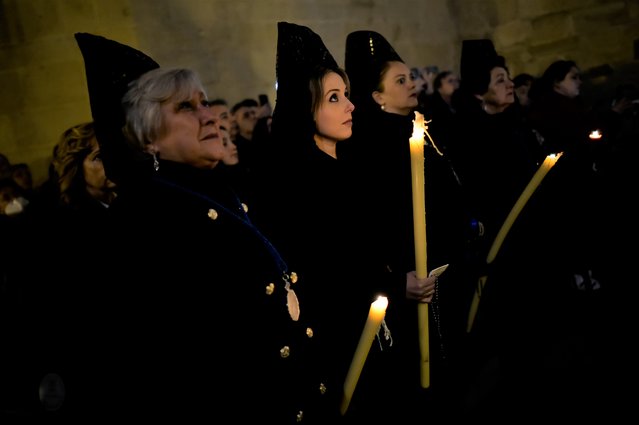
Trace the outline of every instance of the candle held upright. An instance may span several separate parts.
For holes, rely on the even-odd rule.
[[[424,116],[416,111],[413,123],[413,133],[409,140],[410,145],[412,187],[413,215],[416,271],[417,279],[427,278],[427,255],[426,232],[425,191],[424,156],[424,137],[426,129]],[[429,324],[429,309],[427,303],[419,303],[418,308],[418,320],[419,342],[421,358],[420,369],[421,374],[420,379],[422,388],[428,388],[430,384]]]

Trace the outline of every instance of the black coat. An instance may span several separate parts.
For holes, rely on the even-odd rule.
[[[409,139],[412,134],[414,115],[405,116],[374,110],[365,115],[358,115],[356,110],[353,138],[347,142],[339,152],[366,179],[368,200],[377,203],[378,215],[384,219],[378,221],[378,228],[384,240],[381,244],[386,250],[386,260],[391,269],[404,273],[415,269],[410,150]],[[456,176],[447,158],[438,154],[430,144],[425,147],[425,184],[428,261],[428,270],[455,260],[454,256],[459,255],[461,241],[467,236],[466,231],[470,223],[468,208]]]
[[[274,247],[251,223],[234,193],[217,184],[213,173],[170,162],[162,162],[159,171],[146,180],[123,188],[111,208],[112,224],[109,254],[117,265],[106,273],[96,301],[96,336],[91,355],[99,366],[101,394],[110,400],[99,407],[107,415],[130,415],[146,419],[173,418],[181,420],[217,420],[221,417],[249,423],[296,423],[297,415],[304,415],[304,423],[320,420],[323,381],[314,358],[315,340],[312,336],[312,325],[302,319],[294,321],[287,308],[287,290],[282,275],[290,272]]]
[[[589,185],[581,171],[585,170],[574,149],[567,150],[536,189],[511,227],[494,261],[482,271],[487,278],[472,333],[473,345],[469,351],[471,366],[481,367],[483,376],[476,384],[482,387],[475,402],[487,406],[494,402],[506,406],[503,417],[544,404],[534,412],[539,416],[552,412],[596,412],[600,407],[585,401],[589,388],[608,386],[604,371],[609,362],[604,359],[609,348],[597,342],[604,334],[606,315],[600,292],[586,282],[585,290],[576,289],[574,274],[581,274],[588,279],[590,270],[594,279],[600,279],[596,247],[600,222],[592,219],[594,210],[585,203],[584,193],[597,193],[583,189]],[[500,114],[486,115],[477,105],[476,109],[457,113],[459,135],[455,142],[456,168],[476,203],[478,214],[485,227],[486,236],[483,259],[506,217],[535,172],[541,159],[531,130],[512,107]]]
[[[377,248],[384,266],[392,272],[395,289],[388,308],[388,322],[393,332],[395,344],[390,363],[403,389],[390,394],[398,404],[416,408],[402,410],[406,417],[423,414],[418,407],[424,404],[420,397],[418,332],[417,327],[417,303],[405,298],[406,273],[415,269],[411,168],[409,139],[412,134],[414,115],[403,116],[372,109],[359,108],[354,111],[353,137],[337,151],[365,181],[365,205],[369,205],[374,214],[369,222],[371,229],[377,236]],[[462,330],[460,317],[470,293],[470,282],[465,275],[465,260],[471,220],[463,193],[447,158],[439,155],[431,145],[427,145],[424,153],[427,255],[427,270],[450,263],[449,269],[441,276],[437,299],[431,307],[430,331],[432,384],[440,389],[446,385],[443,363],[446,349],[452,351],[457,339]]]
[[[370,216],[377,213],[374,209],[362,203],[361,193],[363,188],[359,186],[347,164],[328,155],[317,148],[311,138],[306,149],[287,150],[274,139],[273,156],[268,161],[270,167],[263,169],[260,178],[259,202],[255,216],[268,235],[285,254],[291,267],[300,276],[298,292],[302,306],[301,317],[315,323],[316,339],[320,347],[328,380],[327,387],[341,397],[345,378],[368,315],[371,302],[380,294],[388,295],[387,275],[371,242],[377,236],[367,224]],[[375,410],[377,406],[365,404],[360,406],[359,393],[371,389],[364,384],[358,384],[356,395],[349,409],[348,418],[359,408]],[[369,373],[371,360],[367,360],[363,376]],[[380,350],[374,342],[371,353]],[[337,402],[333,407],[337,412]]]
[[[484,113],[478,104],[476,108],[460,110],[456,116],[455,132],[449,148],[453,163],[471,202],[477,218],[483,223],[485,231],[485,250],[484,257],[508,214],[537,168],[539,157],[534,149],[536,142],[533,131],[526,127],[514,108],[510,108],[504,112],[492,115]]]

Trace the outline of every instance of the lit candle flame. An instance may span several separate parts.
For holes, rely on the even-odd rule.
[[[430,144],[436,151],[441,157],[444,154],[439,150],[431,136],[428,131],[428,124],[433,120],[427,121],[425,120],[424,115],[418,112],[414,112],[416,117],[413,121],[413,131],[410,141],[411,145],[415,143],[428,144],[425,141],[425,135],[429,138]]]
[[[410,138],[411,143],[416,142],[423,143],[424,139],[424,135],[426,132],[427,126],[423,115],[417,112],[415,114],[416,117],[413,121],[413,131],[411,139]]]

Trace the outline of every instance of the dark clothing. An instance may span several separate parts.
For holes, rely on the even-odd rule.
[[[241,134],[237,133],[233,142],[236,146],[238,150],[238,155],[240,162],[247,170],[251,170],[255,163],[257,159],[255,155],[255,149],[253,143],[254,141],[244,138]]]
[[[301,277],[296,289],[302,305],[301,317],[314,323],[314,338],[319,345],[326,370],[328,391],[341,398],[345,378],[368,315],[369,307],[378,295],[390,296],[385,271],[378,259],[370,228],[365,225],[371,212],[362,205],[360,196],[362,188],[357,186],[350,169],[344,163],[323,152],[310,141],[308,149],[295,152],[278,152],[278,140],[274,139],[274,157],[266,162],[272,165],[259,180],[263,186],[259,192],[263,197],[256,207],[256,219],[290,260],[291,267]],[[375,409],[375,404],[368,401],[360,402],[360,394],[379,390],[375,383],[371,388],[359,382],[346,417],[350,420],[358,415],[358,409]],[[361,379],[370,374],[371,364],[379,353],[379,344],[374,342]],[[339,397],[333,407],[337,413]]]
[[[496,286],[494,277],[487,268],[486,259],[489,249],[508,214],[535,171],[537,166],[535,156],[530,152],[527,138],[533,132],[525,133],[513,111],[492,115],[485,113],[478,102],[458,96],[458,107],[448,149],[451,159],[473,211],[473,215],[483,228],[483,235],[476,240],[468,264],[468,272],[473,285],[472,290],[473,295],[480,276],[489,276],[472,330],[464,342],[464,351],[461,355],[458,363],[461,380],[458,390],[459,405],[454,408],[460,410],[477,397],[473,388],[467,393],[460,389],[481,375],[481,370],[492,366],[500,336],[496,329],[502,317],[495,312],[499,303],[494,296],[489,294]],[[491,391],[493,381],[482,379],[480,386],[482,397]],[[468,320],[471,304],[469,298],[462,316],[464,321]],[[491,379],[496,379],[497,373],[491,371],[483,373]],[[488,326],[488,318],[500,317]]]
[[[529,111],[528,116],[529,124],[543,136],[542,146],[545,154],[561,152],[577,149],[583,149],[586,145],[590,131],[596,129],[598,124],[593,113],[589,111],[580,98],[569,98],[556,92],[552,91],[534,101]]]
[[[563,152],[562,156],[554,168],[542,193],[545,197],[546,209],[552,209],[552,218],[548,220],[548,225],[558,225],[561,230],[555,238],[553,249],[562,262],[563,274],[587,274],[588,269],[600,272],[607,268],[601,264],[597,264],[607,251],[604,242],[604,226],[609,207],[602,200],[606,195],[607,190],[603,170],[598,167],[603,150],[610,140],[590,140],[589,135],[591,130],[599,127],[594,113],[587,109],[580,98],[568,98],[553,91],[538,99],[533,105],[529,115],[529,122],[543,138],[542,147],[546,153]]]
[[[422,407],[425,399],[434,397],[429,409],[431,417],[437,414],[435,406],[440,406],[445,412],[442,388],[447,385],[445,357],[449,348],[451,353],[456,350],[457,336],[461,331],[460,306],[469,295],[463,263],[471,220],[458,182],[446,158],[439,155],[430,144],[425,147],[425,186],[427,254],[428,270],[449,263],[449,269],[441,276],[436,300],[431,306],[430,331],[431,375],[433,391],[422,391],[419,380],[420,372],[417,323],[417,302],[405,299],[406,273],[415,269],[410,148],[409,139],[412,133],[414,115],[402,116],[374,109],[366,112],[354,112],[353,138],[344,144],[339,152],[366,181],[365,189],[366,205],[375,205],[375,219],[370,225],[376,234],[383,264],[391,271],[404,293],[390,300],[387,317],[394,337],[394,347],[388,354],[394,367],[393,372],[399,389],[388,395],[391,415],[402,414],[407,421],[419,420],[424,414]]]
[[[367,193],[369,201],[379,202],[380,214],[384,219],[384,225],[378,227],[384,241],[381,245],[386,247],[385,260],[392,270],[404,273],[415,269],[411,171],[409,142],[412,132],[414,115],[404,116],[378,111],[371,112],[370,116],[357,116],[353,138],[347,142],[339,152],[367,180]],[[461,188],[445,156],[440,156],[426,139],[428,144],[425,148],[425,183],[428,262],[429,270],[447,263],[460,253],[460,242],[467,236],[464,232],[471,223],[466,211],[467,206],[461,192]]]
[[[215,420],[222,417],[249,423],[296,423],[297,415],[303,415],[305,423],[322,423],[321,410],[322,398],[320,369],[314,360],[316,343],[306,330],[313,327],[303,319],[295,322],[287,308],[287,291],[284,276],[289,270],[275,248],[251,223],[235,194],[219,184],[213,172],[170,162],[160,162],[160,170],[146,179],[122,187],[111,208],[113,222],[107,246],[113,247],[114,266],[105,273],[105,282],[96,301],[101,308],[96,316],[97,330],[92,353],[101,381],[99,391],[109,401],[99,400],[88,414],[116,419],[124,416],[149,421],[172,419],[183,421]]]
[[[472,332],[466,373],[473,383],[464,410],[471,417],[483,417],[501,420],[522,411],[532,411],[532,417],[541,418],[552,412],[586,417],[600,408],[588,400],[592,395],[588,390],[606,382],[601,368],[592,363],[592,358],[604,357],[603,347],[595,341],[603,335],[602,299],[597,289],[599,276],[588,272],[596,252],[590,238],[598,239],[596,222],[583,197],[588,180],[578,176],[580,163],[568,148],[535,190],[510,229],[494,261],[482,270],[487,279]],[[486,244],[482,252],[484,258],[502,224],[538,167],[541,158],[535,151],[534,134],[513,108],[496,115],[487,115],[479,108],[458,115],[462,137],[454,145],[463,149],[454,158],[463,183],[471,192],[478,208],[478,215],[485,226]],[[575,273],[585,277],[584,290],[579,290],[575,283]]]
[[[217,174],[222,183],[228,186],[243,202],[248,203],[254,196],[252,192],[253,185],[250,180],[252,173],[240,163],[232,165],[227,165],[221,162],[214,168],[214,173]]]
[[[95,330],[92,310],[100,276],[110,259],[100,254],[104,252],[100,245],[104,239],[106,208],[87,194],[72,206],[33,210],[31,205],[21,214],[11,218],[10,232],[1,231],[6,238],[4,246],[10,247],[11,251],[1,256],[9,265],[2,296],[3,330],[9,348],[5,351],[7,362],[3,364],[2,381],[9,393],[1,398],[0,410],[6,419],[12,422],[24,417],[25,423],[32,421],[64,422],[87,410],[84,397],[88,397],[97,382],[80,380],[95,373],[94,362],[87,360],[85,343]]]
[[[424,114],[426,120],[430,121],[429,126],[429,131],[434,140],[441,151],[447,152],[448,147],[451,142],[450,138],[454,132],[454,121],[456,110],[443,99],[439,91],[435,91],[434,93],[428,96],[425,103]]]
[[[486,254],[505,219],[522,192],[537,169],[539,159],[534,149],[536,140],[533,132],[523,126],[523,122],[513,109],[508,109],[504,112],[492,115],[485,113],[478,105],[476,109],[460,111],[457,115],[454,140],[449,149],[455,169],[458,174],[475,210],[475,216],[483,223],[485,231],[485,250]]]

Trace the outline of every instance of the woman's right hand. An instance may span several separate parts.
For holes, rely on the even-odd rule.
[[[436,276],[431,276],[421,279],[417,278],[415,270],[407,273],[406,288],[406,297],[409,299],[424,303],[431,303],[434,294],[437,278]]]

